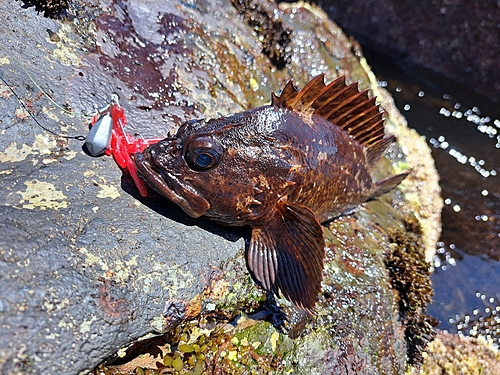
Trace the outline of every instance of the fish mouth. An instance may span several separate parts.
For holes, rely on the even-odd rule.
[[[182,208],[187,214],[194,218],[202,216],[210,207],[209,202],[198,192],[189,185],[179,179],[167,171],[158,171],[156,164],[147,149],[142,153],[136,152],[134,159],[137,169],[145,180],[159,193]]]

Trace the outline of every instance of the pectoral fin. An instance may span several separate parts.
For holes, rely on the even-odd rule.
[[[312,211],[306,207],[301,205],[285,203],[279,203],[274,214],[264,226],[253,228],[251,240],[247,255],[248,266],[265,289],[276,294],[280,291],[284,297],[305,310],[312,313],[321,287],[324,253],[324,241],[322,228]]]

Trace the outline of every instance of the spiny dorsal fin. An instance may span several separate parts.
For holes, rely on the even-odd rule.
[[[366,148],[367,160],[371,168],[375,165],[385,150],[395,139],[391,136],[385,136],[383,121],[384,123],[383,113],[375,102],[375,98],[369,98],[367,90],[360,92],[357,83],[346,85],[344,75],[338,78],[327,85],[324,84],[324,73],[313,78],[301,91],[296,90],[291,80],[287,83],[280,96],[272,95],[272,105],[278,107],[285,108],[299,112],[310,113],[321,116],[344,130]]]

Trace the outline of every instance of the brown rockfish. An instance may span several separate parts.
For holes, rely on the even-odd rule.
[[[288,82],[279,97],[273,94],[271,104],[221,118],[188,121],[180,127],[176,134],[148,147],[144,152],[135,154],[135,162],[142,176],[154,189],[179,206],[189,215],[196,218],[203,215],[221,224],[232,226],[250,226],[252,230],[250,243],[247,250],[247,263],[254,276],[266,290],[282,295],[296,305],[310,312],[314,309],[321,287],[325,245],[321,223],[332,219],[366,201],[390,191],[404,179],[407,173],[394,175],[381,181],[372,181],[371,172],[382,154],[395,139],[384,133],[383,115],[367,91],[359,92],[356,82],[347,86],[343,76],[325,86],[323,74],[314,78],[300,91],[295,89],[292,81]]]

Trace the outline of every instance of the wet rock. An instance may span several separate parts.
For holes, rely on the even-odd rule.
[[[426,353],[424,353],[424,359],[421,372],[414,370],[412,374],[424,373],[431,375],[437,374],[444,375],[450,375],[459,373],[466,374],[480,374],[491,375],[498,374],[500,361],[500,353],[497,346],[493,345],[482,337],[478,338],[466,337],[443,332],[439,332],[435,340],[430,344]]]
[[[48,373],[71,374],[86,372],[108,358],[107,364],[128,362],[129,370],[147,365],[128,361],[139,353],[150,353],[152,368],[239,372],[244,361],[256,371],[289,371],[307,374],[341,370],[353,375],[368,369],[374,374],[403,373],[407,361],[404,329],[384,260],[395,245],[388,242],[389,233],[407,234],[414,247],[432,252],[439,230],[440,201],[436,175],[428,149],[416,133],[407,129],[387,94],[378,87],[356,43],[348,39],[319,9],[306,5],[277,5],[263,1],[248,2],[262,20],[257,26],[228,1],[216,6],[208,2],[133,1],[104,2],[94,30],[77,28],[89,22],[64,23],[44,18],[32,9],[22,9],[16,4],[2,3],[2,42],[12,48],[0,60],[3,76],[43,125],[35,124],[5,85],[0,86],[1,125],[0,154],[3,187],[0,196],[2,214],[0,252],[0,363],[4,373]],[[81,143],[71,137],[87,133],[89,119],[81,116],[104,104],[112,93],[118,93],[128,116],[128,131],[148,137],[164,136],[186,120],[239,111],[266,103],[292,77],[299,87],[323,71],[329,81],[341,74],[376,93],[387,113],[387,130],[400,138],[374,173],[381,178],[413,167],[412,174],[399,189],[324,227],[328,247],[323,292],[316,317],[306,316],[281,299],[275,304],[250,278],[244,260],[246,228],[223,228],[205,220],[188,218],[179,208],[154,194],[141,200],[128,174],[123,174],[110,157],[92,158],[82,152]],[[287,36],[277,50],[288,56],[274,65],[267,35],[255,29],[278,19],[282,22],[272,24]],[[417,221],[418,231],[405,226],[409,219]],[[67,102],[71,114],[59,105]],[[105,364],[99,370],[114,373]]]
[[[462,0],[453,0],[442,2],[431,0],[399,3],[392,1],[364,1],[338,0],[334,2],[321,0],[317,3],[324,7],[328,14],[349,34],[363,41],[363,45],[379,52],[383,50],[385,56],[391,55],[400,62],[421,66],[445,76],[497,102],[500,102],[500,63],[497,57],[500,52],[499,26],[500,10],[498,2],[490,1],[475,3]]]

